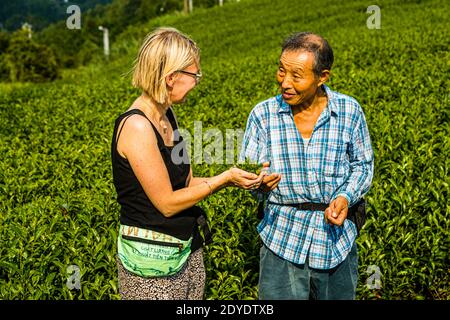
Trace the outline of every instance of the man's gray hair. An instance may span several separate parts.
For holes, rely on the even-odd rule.
[[[313,67],[313,71],[316,76],[320,76],[323,70],[331,70],[332,65],[334,60],[333,51],[331,47],[328,42],[324,38],[319,35],[309,32],[301,32],[290,35],[285,41],[282,46],[282,53],[286,51],[307,51],[313,53],[315,57]]]

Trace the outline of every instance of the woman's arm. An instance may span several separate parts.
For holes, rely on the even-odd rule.
[[[209,182],[211,178],[209,177],[194,177],[193,174],[192,169],[191,167],[187,181],[187,187],[191,187],[205,182],[206,181],[208,181]]]
[[[162,214],[167,217],[171,217],[184,210],[191,207],[213,192],[229,185],[233,185],[248,189],[257,186],[261,183],[263,176],[258,176],[255,174],[244,171],[237,168],[233,168],[211,178],[191,178],[188,187],[175,191],[172,188],[167,170],[157,145],[157,139],[154,131],[149,122],[145,118],[133,114],[125,124],[119,141],[117,147],[126,158],[130,164],[133,171],[149,199]]]

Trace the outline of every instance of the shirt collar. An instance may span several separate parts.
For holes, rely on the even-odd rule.
[[[337,106],[333,92],[329,87],[324,84],[323,83],[322,87],[325,91],[328,98],[328,102],[327,106],[332,114],[336,115],[337,117],[338,113],[338,106]],[[283,100],[281,93],[276,97],[279,107],[279,113],[287,113],[291,112],[291,106]]]

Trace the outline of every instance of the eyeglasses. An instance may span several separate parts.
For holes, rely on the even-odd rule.
[[[178,72],[188,75],[195,77],[196,83],[199,83],[202,77],[202,73],[200,72],[198,73],[194,73],[182,70],[178,70],[175,72]]]

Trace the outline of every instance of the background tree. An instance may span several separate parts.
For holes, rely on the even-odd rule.
[[[2,79],[7,81],[36,82],[42,82],[56,79],[59,75],[58,65],[52,49],[47,46],[37,43],[28,37],[28,33],[22,29],[14,33],[9,40],[8,46],[1,58],[0,63],[0,68],[2,71]]]

